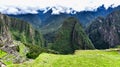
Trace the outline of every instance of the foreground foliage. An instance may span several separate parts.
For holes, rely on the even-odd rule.
[[[0,51],[0,58],[1,58],[6,55],[6,52],[5,52],[1,50]]]

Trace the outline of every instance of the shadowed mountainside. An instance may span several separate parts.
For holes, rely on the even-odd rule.
[[[120,10],[116,11],[115,11],[110,14],[105,18],[101,17],[99,17],[91,23],[88,27],[86,31],[87,32],[89,36],[96,48],[100,49],[104,49],[112,47],[114,47],[120,44]]]
[[[94,47],[92,43],[82,28],[82,27],[79,22],[78,20],[73,17],[70,17],[66,19],[63,23],[61,27],[55,32],[55,36],[53,42],[53,44],[51,48],[52,49],[64,54],[71,53],[75,52],[74,51],[74,50],[79,49],[94,49]]]

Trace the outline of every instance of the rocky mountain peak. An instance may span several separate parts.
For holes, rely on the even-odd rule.
[[[97,48],[104,48],[115,47],[115,46],[120,44],[120,34],[119,36],[120,32],[119,33],[120,29],[120,11],[118,10],[119,11],[115,11],[110,14],[105,18],[102,19],[102,20],[99,18],[98,18],[91,23],[93,24],[89,25],[89,26],[86,31],[88,31],[86,32],[90,35],[89,36],[93,43],[96,47]],[[104,47],[99,47],[102,46]]]

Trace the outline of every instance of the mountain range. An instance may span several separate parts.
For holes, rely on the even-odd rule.
[[[105,5],[103,5],[99,7],[95,10],[93,11],[84,11],[78,12],[75,14],[69,14],[63,13],[54,15],[53,13],[52,15],[52,9],[51,9],[45,13],[42,12],[44,11],[37,11],[40,13],[36,14],[28,14],[14,15],[10,15],[8,16],[15,17],[16,17],[22,20],[29,22],[36,28],[40,30],[41,30],[41,31],[43,34],[50,33],[50,31],[56,31],[61,24],[61,22],[67,18],[72,16],[77,18],[81,23],[83,27],[86,27],[91,21],[100,16],[106,17],[107,15],[116,10],[120,10],[120,6],[115,7],[113,8],[112,6],[107,9],[103,6]]]
[[[75,14],[66,14],[62,13],[58,15],[52,15],[52,10],[50,10],[46,13],[44,15],[43,11],[39,11],[39,13],[37,14],[30,14],[12,15],[8,15],[0,14],[0,50],[1,50],[7,53],[8,55],[5,56],[5,58],[1,58],[0,62],[1,61],[6,63],[5,60],[12,59],[12,62],[15,63],[21,63],[29,59],[35,59],[40,54],[44,52],[58,54],[72,54],[76,51],[74,50],[86,50],[103,49],[107,49],[111,48],[118,47],[120,46],[120,6],[114,8],[110,7],[107,9],[104,8],[104,5],[103,5],[94,11],[86,11],[78,12]],[[11,57],[12,54],[15,57]]]
[[[108,49],[106,48],[114,47],[120,44],[120,10],[116,10],[118,11],[115,11],[111,13],[104,18],[105,17],[99,17],[97,18],[93,21],[92,22],[87,28],[86,30],[89,36],[96,48],[100,49],[103,48]]]
[[[4,59],[5,58],[0,59],[4,62],[9,59],[11,59],[11,61],[15,63],[19,63],[24,62],[28,58],[32,58],[32,59],[36,58],[39,54],[43,52],[52,53],[65,54],[69,54],[74,53],[75,50],[80,49],[86,50],[87,49],[95,49],[95,48],[91,41],[87,35],[82,27],[82,26],[76,18],[72,17],[70,17],[66,19],[62,22],[61,21],[61,25],[58,30],[50,33],[52,34],[47,34],[50,36],[45,36],[50,39],[51,40],[46,40],[48,39],[44,38],[43,34],[41,34],[40,30],[37,29],[28,22],[21,20],[17,18],[10,17],[2,14],[0,14],[0,50],[4,51],[9,54],[4,57],[8,57]],[[10,58],[11,55],[13,55],[14,56]]]

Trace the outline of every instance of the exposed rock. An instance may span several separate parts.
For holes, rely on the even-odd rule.
[[[26,57],[26,54],[25,57],[21,56],[19,52],[18,51],[19,48],[17,47],[20,46],[22,44],[36,45],[40,45],[38,46],[41,47],[43,46],[43,42],[42,37],[39,31],[35,30],[31,25],[24,21],[22,21],[18,19],[9,17],[5,15],[1,14],[0,15],[0,49],[1,49],[9,54],[13,54],[11,55],[15,56],[15,58],[11,58],[11,61],[12,59],[14,63],[19,63],[20,61],[20,63],[24,61],[25,61]],[[25,48],[25,53],[27,52]],[[8,59],[7,57],[6,61]]]
[[[116,11],[110,14],[105,18],[100,17],[93,21],[89,26],[86,31],[87,32],[89,36],[96,48],[100,49],[111,48],[109,47],[114,47],[120,44],[120,11]]]
[[[6,67],[6,64],[5,64],[0,61],[0,67]]]

